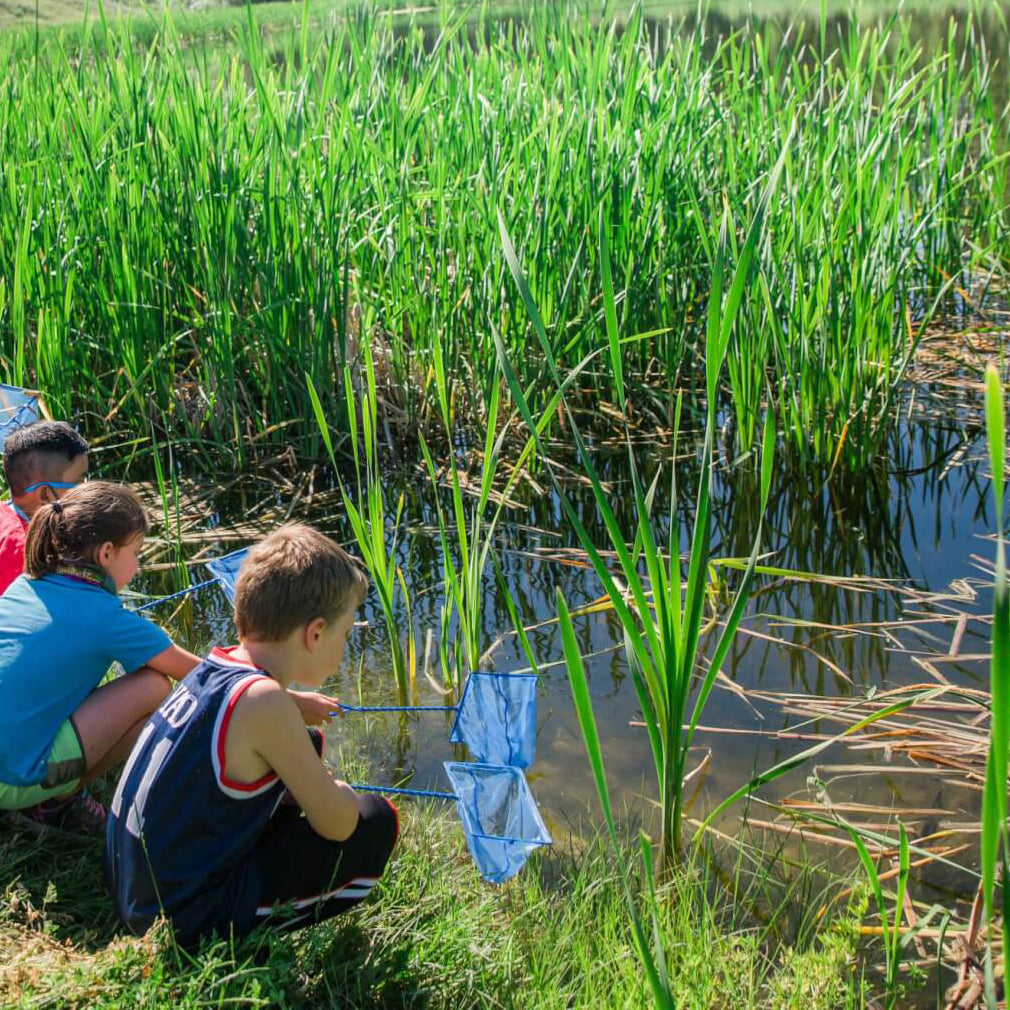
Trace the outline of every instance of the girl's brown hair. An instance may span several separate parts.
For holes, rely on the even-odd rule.
[[[61,565],[92,566],[96,564],[95,552],[103,543],[110,542],[120,548],[139,534],[145,534],[149,527],[148,516],[138,496],[127,487],[106,482],[93,481],[71,489],[58,501],[42,505],[33,515],[28,529],[25,552],[25,570],[28,575],[35,578],[55,572]]]

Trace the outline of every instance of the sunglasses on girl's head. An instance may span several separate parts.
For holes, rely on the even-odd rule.
[[[42,487],[48,487],[55,490],[64,490],[71,489],[79,485],[82,482],[68,482],[49,480],[38,481],[27,486],[24,490],[24,494],[30,493]]]

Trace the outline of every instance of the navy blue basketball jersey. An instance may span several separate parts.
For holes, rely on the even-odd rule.
[[[284,793],[283,784],[274,772],[251,784],[230,780],[225,763],[225,741],[235,704],[252,683],[270,676],[253,666],[233,659],[228,650],[218,648],[181,682],[144,727],[126,764],[109,811],[104,868],[117,914],[135,934],[147,931],[161,910],[171,919],[178,935],[183,938],[225,928],[230,922],[243,931],[254,919],[259,888],[258,872],[251,852]]]

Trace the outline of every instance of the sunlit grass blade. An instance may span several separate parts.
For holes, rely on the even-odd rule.
[[[625,399],[622,355],[619,341],[615,299],[611,268],[610,246],[603,208],[601,205],[599,219],[600,265],[606,326],[611,362],[611,367],[615,384],[618,406],[622,411],[625,406]]]
[[[688,750],[721,666],[731,646],[747,602],[760,548],[762,528],[770,490],[775,448],[775,427],[772,418],[766,416],[762,447],[760,489],[760,506],[758,525],[752,550],[716,647],[711,658],[709,668],[698,690],[689,726],[684,735],[684,749]]]
[[[987,757],[982,809],[981,864],[986,915],[991,929],[994,923],[996,867],[1001,862],[1009,862],[1010,834],[1007,823],[1008,803],[1007,793],[1010,753],[1010,587],[1007,576],[1003,522],[1003,501],[1005,464],[1005,415],[1002,385],[995,365],[989,364],[985,379],[985,409],[997,525],[995,569],[993,595],[992,652],[990,667],[991,710],[989,751]],[[991,947],[986,966],[987,1000],[994,1006],[993,956]],[[1010,948],[1010,920],[1004,915],[1002,923],[1004,956]],[[1001,883],[1005,902],[1008,883],[1005,879]]]
[[[602,752],[586,676],[567,605],[560,589],[557,594],[557,609],[564,653],[574,703],[599,800],[602,808],[609,837],[620,864],[621,846],[611,805]],[[639,955],[657,1007],[671,1010],[675,1005],[668,987],[661,978],[641,922],[636,902],[631,894],[625,871],[621,866],[620,872],[626,895],[628,907]],[[647,866],[647,873],[651,866],[651,861]]]

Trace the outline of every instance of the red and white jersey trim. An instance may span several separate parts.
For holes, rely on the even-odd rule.
[[[226,647],[214,646],[208,656],[208,660],[220,665],[236,668],[242,668],[256,671],[262,673],[262,669],[258,667],[251,661],[237,658],[234,654],[239,647],[237,646]]]
[[[254,683],[261,680],[272,680],[267,674],[257,672],[244,677],[233,685],[218,712],[211,740],[211,758],[217,783],[222,792],[234,799],[247,799],[261,795],[273,787],[279,779],[274,771],[251,783],[238,782],[227,777],[225,765],[225,744],[228,727],[235,707],[242,694]],[[220,658],[216,653],[226,651],[214,649],[210,657],[213,661],[258,670],[255,666],[227,658]]]

